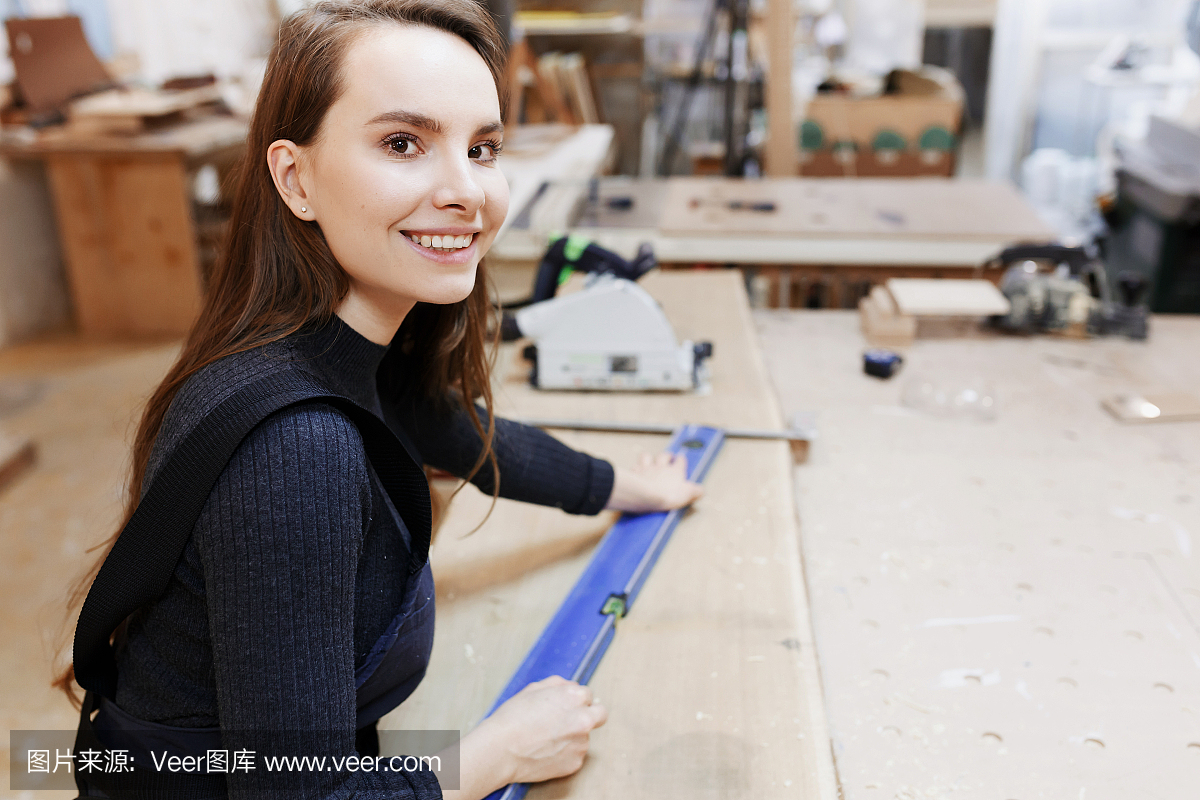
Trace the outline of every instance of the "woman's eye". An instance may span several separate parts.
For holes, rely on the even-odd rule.
[[[471,147],[468,152],[468,156],[473,160],[490,161],[495,160],[500,151],[500,144],[485,143]]]
[[[385,140],[386,147],[395,155],[408,157],[417,155],[419,151],[417,144],[408,136],[398,135],[393,138]]]

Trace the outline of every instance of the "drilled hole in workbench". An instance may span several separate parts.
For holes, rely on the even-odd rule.
[[[997,733],[993,732],[986,732],[981,735],[984,740],[990,740],[994,741],[998,743],[1004,741],[1001,735]]]
[[[1173,693],[1174,691],[1173,687],[1169,684],[1160,682],[1155,683],[1153,688],[1165,690],[1169,693]]]
[[[1044,626],[1040,626],[1036,628],[1034,632],[1040,634],[1044,635],[1048,637],[1052,637],[1055,635],[1053,630],[1051,628]]]
[[[1103,741],[1097,738],[1088,738],[1084,740],[1084,744],[1091,747],[1100,749],[1104,749],[1105,745]]]
[[[1056,682],[1072,687],[1077,687],[1078,685],[1077,681],[1072,678],[1063,676],[1059,678]]]
[[[1144,638],[1143,634],[1138,631],[1132,630],[1128,630],[1124,632],[1124,636],[1137,640],[1143,640]]]

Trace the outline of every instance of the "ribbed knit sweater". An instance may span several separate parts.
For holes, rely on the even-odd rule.
[[[354,753],[356,705],[355,673],[402,605],[409,535],[369,464],[357,429],[341,412],[313,402],[279,412],[258,425],[239,446],[211,492],[164,596],[133,619],[118,657],[117,705],[139,719],[186,728],[219,726],[224,731],[330,731],[335,752]],[[327,325],[314,327],[270,345],[223,359],[201,370],[182,387],[165,417],[147,469],[145,487],[178,443],[223,399],[256,378],[287,368],[307,370],[325,386],[381,414],[377,377],[385,389],[390,421],[403,427],[425,463],[464,477],[478,458],[482,443],[465,413],[411,391],[403,357],[367,340],[335,316]],[[537,429],[498,419],[495,443],[502,496],[590,515],[602,509],[612,491],[613,471],[608,462],[574,451]],[[338,774],[280,794],[293,798],[366,796],[439,797],[436,781],[426,774],[359,772],[347,781]],[[262,771],[227,775],[230,797],[262,796],[272,778]],[[492,471],[485,467],[472,482],[491,493]]]

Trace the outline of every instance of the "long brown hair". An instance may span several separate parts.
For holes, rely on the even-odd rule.
[[[487,11],[474,0],[363,0],[359,2],[321,2],[282,21],[248,132],[247,147],[238,172],[230,225],[220,257],[209,280],[202,311],[187,336],[179,358],[148,401],[135,436],[122,529],[138,505],[149,458],[168,408],[184,383],[200,369],[224,357],[276,341],[315,321],[328,321],[348,291],[348,278],[335,260],[317,223],[299,220],[284,203],[273,183],[265,155],[271,142],[284,139],[303,147],[315,141],[326,113],[343,91],[341,67],[348,49],[368,27],[385,23],[425,26],[456,34],[479,52],[492,74],[498,91],[503,96],[506,45]],[[472,475],[490,459],[497,489],[499,477],[492,446],[494,428],[489,377],[492,353],[486,332],[491,311],[486,270],[481,262],[473,290],[464,301],[448,305],[418,304],[409,314],[394,340],[406,350],[413,377],[432,398],[454,397],[464,406],[484,444]],[[70,607],[78,609],[121,528],[99,547],[103,554],[70,593]],[[79,707],[72,664],[52,681]],[[488,411],[486,429],[475,409],[477,398]]]

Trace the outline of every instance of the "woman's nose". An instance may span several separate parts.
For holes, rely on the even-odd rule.
[[[444,158],[437,178],[438,184],[433,197],[435,206],[441,208],[459,208],[470,214],[474,214],[486,202],[486,194],[474,175],[475,165],[464,155]]]

